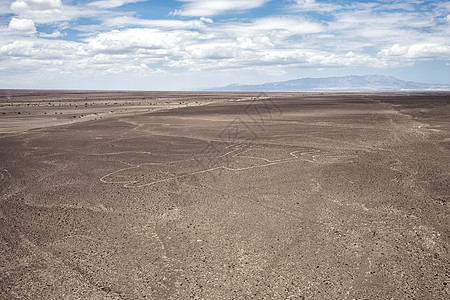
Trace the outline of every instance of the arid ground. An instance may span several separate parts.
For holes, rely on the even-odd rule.
[[[179,93],[40,91],[0,91],[0,288],[0,299],[360,299],[448,299],[450,276],[450,94],[321,94]]]

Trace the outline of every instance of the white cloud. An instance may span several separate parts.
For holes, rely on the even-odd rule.
[[[330,12],[338,9],[342,7],[336,4],[326,3],[319,3],[314,0],[296,0],[294,4],[288,8],[300,11],[307,11],[326,12]]]
[[[58,17],[62,14],[62,5],[60,0],[17,0],[11,4],[11,10],[21,18],[26,18],[32,20],[36,23],[50,23],[55,21],[59,19]]]
[[[188,42],[193,38],[198,37],[198,33],[187,31],[176,31],[166,32],[158,29],[140,28],[132,28],[134,29],[119,30],[115,30],[106,33],[102,33],[97,36],[87,39],[86,49],[94,53],[104,53],[121,54],[126,53],[139,55],[144,54],[148,56],[154,55],[157,59],[162,55],[173,55],[175,51]]]
[[[194,29],[203,28],[204,24],[202,20],[191,20],[187,21],[177,20],[153,20],[134,18],[136,17],[121,16],[123,17],[117,17],[105,20],[103,24],[99,27],[111,27],[116,28],[132,26],[149,27],[158,27],[170,29],[178,29],[185,28]]]
[[[321,24],[308,21],[298,17],[269,17],[258,19],[252,22],[237,22],[225,24],[217,28],[221,31],[237,36],[245,35],[272,36],[280,38],[296,35],[316,33],[324,31],[324,28]]]
[[[11,1],[5,0],[0,0],[0,15],[3,14],[9,14],[10,12]]]
[[[192,16],[197,17],[218,15],[225,12],[234,11],[239,11],[251,9],[260,7],[270,0],[178,0],[181,2],[185,2],[181,9],[173,11],[171,15]]]
[[[59,41],[53,40],[49,41],[32,39],[33,40],[24,40],[16,41],[0,47],[0,57],[8,57],[10,61],[20,61],[19,65],[24,66],[24,65],[35,66],[38,71],[43,65],[52,64],[58,64],[63,61],[69,63],[74,59],[76,60],[81,58],[82,56],[80,52],[80,44],[73,42]]]
[[[105,12],[97,8],[89,7],[85,5],[63,5],[61,0],[17,0],[11,3],[11,11],[19,17],[21,18],[33,20],[37,24],[50,24],[59,22],[75,20],[81,17],[86,18],[94,17],[97,18],[102,16],[104,17],[108,16]]]
[[[267,1],[203,1],[185,0],[179,12],[183,18],[172,17],[165,19],[144,19],[131,12],[118,12],[102,9],[100,4],[125,4],[126,0],[92,2],[90,4],[66,5],[57,0],[17,0],[11,6],[16,16],[0,28],[0,73],[29,72],[43,70],[57,74],[114,74],[179,73],[185,70],[204,72],[255,72],[259,70],[281,73],[296,68],[329,68],[364,67],[385,68],[410,65],[416,61],[437,59],[450,61],[449,6],[439,5],[435,10],[419,11],[406,2],[386,3],[361,3],[357,5],[344,4],[331,6],[322,1],[297,1],[292,7],[292,0],[284,3],[293,11],[281,10],[280,15],[257,18],[239,18],[235,16],[213,20],[207,17],[230,11],[237,11],[261,6]],[[76,37],[76,41],[63,41],[60,37],[64,36],[63,27],[85,32]],[[82,17],[93,17],[92,22],[82,26],[71,21]],[[53,33],[36,32],[36,24],[48,24]],[[298,11],[318,11],[324,18]],[[211,3],[218,5],[212,8]]]
[[[397,58],[413,60],[418,59],[450,59],[450,45],[429,43],[419,43],[421,44],[408,45],[404,45],[396,44],[391,47],[387,49],[380,51],[379,55],[383,57],[397,57]]]
[[[24,19],[12,18],[9,24],[8,28],[13,31],[26,34],[33,34],[36,32],[36,28],[34,23],[32,20]]]
[[[199,19],[202,21],[208,23],[213,23],[214,21],[210,18],[208,18],[203,16]],[[449,14],[448,18],[450,16]]]
[[[62,5],[61,0],[15,0],[11,5],[11,9],[16,12],[20,12],[24,10],[30,9],[37,10],[48,10],[61,8]]]
[[[47,38],[57,38],[65,35],[63,34],[59,31],[54,31],[53,33],[49,34],[41,32],[39,34],[40,37]]]
[[[113,8],[122,6],[126,4],[140,2],[145,1],[147,0],[102,0],[98,1],[90,2],[89,5],[92,6],[100,8]]]

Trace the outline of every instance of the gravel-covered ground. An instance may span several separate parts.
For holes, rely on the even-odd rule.
[[[78,123],[0,134],[0,299],[359,299],[448,299],[450,276],[450,217],[449,205],[450,183],[450,94],[295,94],[241,95],[232,94],[171,95],[160,101],[174,109],[134,115],[126,114]],[[92,108],[104,105],[108,98],[94,99],[89,95]],[[140,101],[149,105],[165,96],[161,93]],[[13,109],[7,105],[0,109],[12,120]],[[131,108],[137,99],[122,100]],[[173,108],[181,100],[183,108]],[[217,103],[200,106],[212,100]]]

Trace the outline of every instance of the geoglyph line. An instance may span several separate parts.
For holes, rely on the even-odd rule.
[[[119,173],[129,170],[140,168],[147,165],[171,165],[184,162],[195,161],[195,158],[185,160],[175,161],[164,163],[149,163],[134,165],[111,172],[101,177],[99,181],[106,183],[123,184],[123,187],[128,188],[139,188],[188,177],[190,176],[202,174],[215,171],[221,169],[234,172],[243,171],[259,168],[263,168],[294,161],[299,159],[313,163],[317,163],[317,159],[319,156],[327,159],[335,159],[357,157],[354,155],[334,155],[323,153],[319,150],[302,152],[303,151],[294,151],[289,153],[290,157],[291,158],[272,160],[262,157],[249,156],[241,155],[250,150],[250,149],[243,150],[239,147],[217,157],[215,158],[221,158],[234,153],[231,157],[237,157],[255,159],[264,161],[266,164],[256,165],[252,165],[247,167],[235,168],[227,166],[216,166],[211,168],[199,170],[194,172],[190,172],[186,174],[176,175],[142,184],[137,184],[139,180],[124,180],[120,181],[112,180],[108,180],[107,178]],[[311,159],[308,159],[304,156],[310,156]]]
[[[105,153],[99,154],[90,154],[93,156],[99,156],[116,155],[132,153],[144,154],[151,155],[152,153],[153,152],[143,151],[122,151],[118,152]]]
[[[8,170],[6,169],[2,169],[4,170],[0,171],[0,182],[4,182],[2,181],[6,180],[6,178],[5,174],[9,177],[7,178],[11,178],[12,177]]]

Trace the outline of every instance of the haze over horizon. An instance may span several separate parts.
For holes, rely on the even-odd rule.
[[[309,77],[321,77],[376,74],[396,77],[402,80],[436,84],[450,84],[450,1],[393,1],[257,0],[183,0],[173,1],[151,0],[0,0],[0,88],[166,90],[204,89],[236,83],[257,84]]]

